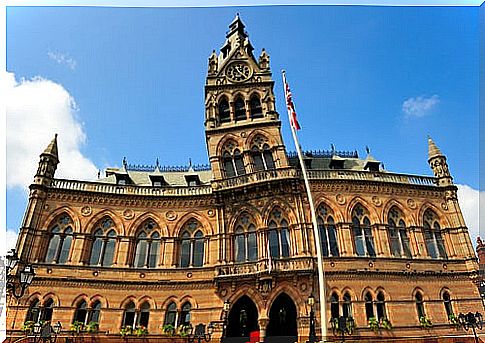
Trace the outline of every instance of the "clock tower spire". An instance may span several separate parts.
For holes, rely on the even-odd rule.
[[[216,179],[233,177],[264,170],[287,167],[288,163],[280,131],[281,123],[275,108],[274,84],[270,68],[270,61],[268,53],[263,49],[257,61],[253,54],[254,49],[238,13],[229,26],[225,41],[218,54],[214,50],[209,58],[205,90],[205,125],[207,145],[210,163]]]

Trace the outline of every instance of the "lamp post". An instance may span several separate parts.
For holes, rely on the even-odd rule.
[[[6,257],[7,261],[6,270],[6,288],[8,293],[12,295],[18,299],[24,295],[26,290],[32,282],[35,275],[34,267],[29,264],[25,264],[21,269],[17,269],[15,274],[10,273],[18,266],[21,267],[22,264],[14,248],[8,252]]]
[[[458,321],[461,326],[467,331],[471,328],[472,328],[475,340],[476,343],[479,343],[478,338],[476,333],[476,329],[477,329],[481,330],[483,326],[483,317],[481,313],[478,312],[474,313],[470,312],[466,314],[460,313],[458,317]]]
[[[315,322],[315,316],[314,309],[315,299],[313,295],[314,294],[311,294],[308,299],[308,304],[310,307],[310,327],[309,338],[308,343],[315,343],[316,341]]]
[[[226,336],[227,324],[228,317],[228,313],[230,308],[230,302],[227,300],[225,300],[223,306],[223,312],[222,317],[223,323],[222,322],[223,327],[221,340],[222,338],[223,340]]]
[[[213,324],[214,323],[210,322],[207,328],[208,330],[206,334],[206,327],[203,323],[198,324],[195,328],[195,332],[192,334],[192,332],[193,328],[191,327],[190,333],[188,337],[188,341],[189,343],[193,343],[197,340],[198,343],[201,343],[203,339],[206,342],[210,342],[213,331]]]
[[[57,335],[61,332],[62,326],[59,321],[53,326],[49,323],[51,322],[47,322],[42,325],[38,322],[34,324],[34,343],[41,341],[44,343],[48,342],[51,343],[56,343]]]
[[[341,316],[338,318],[332,318],[331,322],[333,334],[335,336],[341,336],[342,342],[345,342],[345,334],[352,335],[355,327],[355,323],[352,317],[347,317]]]

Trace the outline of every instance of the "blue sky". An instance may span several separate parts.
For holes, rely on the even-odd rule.
[[[294,150],[286,115],[280,71],[286,69],[302,129],[298,135],[304,149],[329,149],[332,143],[339,150],[356,150],[365,158],[365,145],[370,147],[372,155],[383,162],[387,170],[404,173],[432,175],[427,163],[427,134],[431,135],[448,159],[455,183],[478,189],[478,105],[478,7],[282,6],[259,6],[253,7],[192,8],[7,7],[7,70],[15,76],[17,88],[36,77],[64,89],[76,104],[71,114],[83,132],[73,145],[90,163],[83,178],[96,178],[92,165],[100,169],[119,165],[124,155],[130,163],[153,164],[158,156],[162,165],[186,165],[190,157],[194,163],[207,163],[204,129],[204,81],[207,70],[207,59],[212,50],[222,47],[228,26],[237,11],[241,14],[257,57],[263,47],[270,54],[278,108],[283,124],[283,135],[288,150]],[[22,188],[7,181],[7,229],[19,228],[25,206],[26,193]],[[26,163],[35,171],[39,155],[58,127],[37,125],[35,129],[47,137],[32,144],[37,155]],[[7,153],[7,168],[10,160],[21,155],[21,151],[10,149]],[[7,123],[9,130],[15,128],[20,116]],[[68,139],[66,132],[59,132],[59,145]],[[84,169],[78,166],[63,165],[64,169]]]

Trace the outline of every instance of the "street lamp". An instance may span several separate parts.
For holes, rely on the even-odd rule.
[[[333,334],[335,336],[341,336],[342,342],[345,342],[345,334],[352,335],[355,327],[355,323],[352,317],[347,317],[341,316],[338,318],[332,318],[331,322]]]
[[[458,321],[461,326],[467,331],[471,328],[472,328],[475,339],[475,342],[478,343],[478,338],[476,333],[476,329],[482,330],[483,323],[482,325],[483,318],[481,313],[478,312],[474,313],[470,312],[467,314],[460,313],[458,317]]]
[[[24,295],[27,288],[32,282],[35,275],[34,267],[29,264],[24,265],[22,270],[17,270],[15,274],[10,273],[19,265],[20,260],[14,248],[8,252],[6,257],[7,261],[6,269],[7,275],[6,289],[9,293],[14,295],[18,299]]]
[[[228,317],[228,313],[230,309],[230,302],[227,300],[225,300],[223,306],[223,312],[222,316],[223,324],[222,336],[221,339],[223,339],[226,337],[227,323]]]
[[[205,342],[209,342],[211,340],[211,336],[214,328],[213,323],[210,323],[207,328],[208,330],[206,334],[206,327],[204,324],[200,323],[195,327],[195,331],[193,335],[192,333],[192,329],[194,328],[191,327],[190,333],[188,337],[188,342],[190,343],[194,343],[196,339],[198,343],[201,343],[203,339]]]
[[[308,343],[315,343],[316,341],[315,322],[315,315],[314,311],[315,299],[313,295],[314,294],[311,294],[308,299],[308,304],[310,307],[310,327],[309,338]]]
[[[42,325],[38,322],[34,324],[34,343],[41,341],[44,343],[48,342],[52,343],[56,343],[57,335],[61,332],[62,326],[59,321],[53,326],[51,326],[50,322],[47,322]]]

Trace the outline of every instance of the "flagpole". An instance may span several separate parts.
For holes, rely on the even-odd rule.
[[[286,74],[284,70],[282,70],[283,82],[284,83],[285,95],[287,102],[288,115],[292,134],[296,148],[304,179],[305,186],[309,203],[313,227],[317,256],[318,267],[317,265],[319,284],[320,312],[320,318],[322,341],[325,342],[327,334],[326,305],[326,294],[324,280],[324,270],[320,238],[314,204],[305,164],[303,160],[302,152],[298,140],[291,111],[288,105],[288,102],[286,88],[287,90]]]

